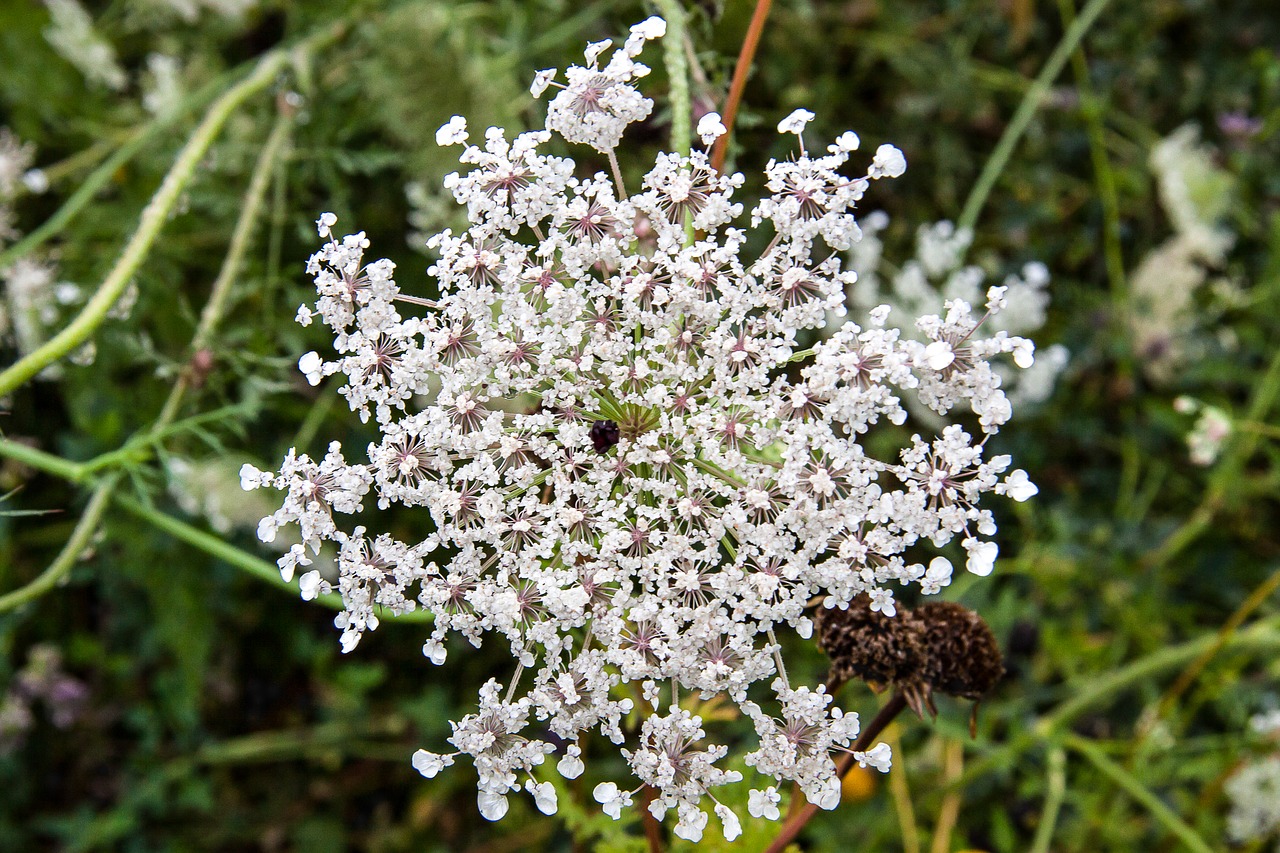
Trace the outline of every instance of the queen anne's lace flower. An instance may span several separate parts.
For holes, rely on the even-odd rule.
[[[766,784],[750,796],[751,815],[778,818],[778,781],[795,780],[811,801],[830,808],[840,791],[831,752],[854,748],[858,717],[831,706],[831,695],[788,684],[775,631],[812,635],[810,600],[841,607],[865,592],[883,614],[894,613],[891,585],[917,582],[929,593],[951,581],[951,563],[928,553],[959,537],[980,575],[993,569],[995,524],[978,499],[992,490],[1023,500],[1035,489],[1006,455],[984,460],[984,443],[1012,414],[987,359],[1002,354],[1031,357],[1031,342],[1002,333],[987,338],[965,301],[949,302],[944,315],[919,318],[920,340],[906,339],[880,309],[808,348],[854,279],[838,257],[860,234],[851,210],[874,178],[901,173],[901,157],[881,148],[871,174],[841,174],[859,142],[848,132],[817,157],[806,152],[766,167],[769,192],[748,214],[759,241],[740,228],[742,175],[717,175],[704,152],[661,154],[633,197],[603,174],[581,177],[570,160],[539,153],[550,132],[507,135],[496,127],[461,154],[475,168],[445,181],[472,224],[433,236],[438,299],[401,293],[389,261],[364,262],[365,235],[334,236],[332,214],[317,222],[326,244],[310,261],[320,299],[298,317],[321,320],[335,332],[336,359],[306,356],[300,366],[312,381],[342,372],[349,405],[381,430],[364,463],[347,463],[336,444],[319,464],[291,452],[278,475],[244,469],[244,485],[286,489],[285,505],[261,524],[262,539],[297,522],[303,543],[280,560],[286,577],[326,540],[338,544],[341,574],[335,585],[310,572],[303,576],[305,592],[338,591],[347,607],[337,619],[347,650],[385,614],[427,608],[435,620],[423,654],[440,665],[455,634],[478,646],[486,635],[502,637],[519,663],[510,685],[486,684],[477,712],[454,724],[452,754],[416,753],[413,765],[430,777],[465,753],[477,764],[481,813],[501,818],[510,793],[524,788],[544,811],[555,809],[554,790],[529,774],[553,751],[565,779],[582,775],[591,731],[621,746],[635,780],[599,782],[593,796],[615,818],[647,784],[655,817],[675,810],[678,836],[697,840],[714,812],[728,838],[740,832],[738,819],[713,793],[742,774],[716,766],[729,750],[709,742],[705,721],[679,705],[681,694],[727,697],[753,720],[760,743],[747,759]],[[628,123],[647,117],[651,106],[630,84],[647,71],[633,59],[665,26],[650,18],[599,68],[607,42],[593,45],[548,109],[547,130],[611,155]],[[862,436],[879,422],[905,423],[901,395],[914,395],[941,415],[963,404],[976,414],[982,438],[952,424],[936,437],[915,436],[896,454],[873,458]],[[366,499],[424,509],[435,529],[416,544],[338,526],[337,516],[360,510]],[[442,144],[463,143],[466,124],[455,117],[439,133]],[[697,130],[707,145],[725,130],[709,115]],[[857,759],[887,769],[887,748],[875,747]],[[799,136],[811,114],[800,111],[782,124]],[[532,88],[550,85],[554,72],[543,71]]]

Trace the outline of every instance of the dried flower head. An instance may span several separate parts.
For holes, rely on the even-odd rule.
[[[926,602],[915,609],[914,615],[926,653],[924,676],[933,689],[952,696],[976,701],[992,689],[1004,674],[1003,658],[997,640],[988,625],[977,613],[954,602]]]
[[[907,687],[921,680],[925,654],[919,628],[909,612],[905,610],[891,616],[873,609],[869,596],[861,595],[844,608],[819,609],[815,619],[818,630],[818,645],[830,658],[831,664],[828,682],[832,690],[852,679],[864,680],[878,690],[888,686]]]
[[[631,84],[648,71],[634,59],[666,26],[654,18],[637,26],[601,69],[608,42],[593,44],[548,108],[547,130],[508,137],[500,127],[486,131],[484,145],[468,144],[465,120],[453,119],[439,133],[474,170],[445,179],[471,226],[431,237],[438,299],[404,293],[389,261],[365,262],[363,233],[337,238],[331,213],[317,222],[325,246],[310,259],[320,300],[298,311],[303,324],[317,317],[334,330],[336,358],[307,354],[299,364],[312,382],[342,372],[350,407],[380,428],[365,462],[347,462],[336,442],[321,462],[291,452],[277,475],[244,468],[244,485],[285,490],[284,506],[259,526],[267,541],[285,524],[298,524],[302,541],[280,560],[287,577],[327,540],[339,545],[341,574],[336,586],[310,570],[301,577],[305,595],[337,589],[347,608],[336,618],[347,651],[385,615],[426,607],[435,617],[423,654],[440,665],[452,636],[475,645],[494,637],[510,646],[516,669],[509,685],[487,684],[477,713],[455,723],[452,753],[418,752],[414,766],[431,776],[466,753],[480,771],[479,806],[486,818],[502,817],[508,794],[525,789],[545,811],[556,801],[530,771],[559,748],[558,773],[570,779],[584,772],[585,739],[595,732],[620,747],[633,781],[597,784],[594,798],[616,818],[644,784],[653,788],[652,814],[675,810],[681,837],[699,838],[713,808],[728,838],[738,834],[738,819],[713,793],[741,776],[715,766],[728,752],[711,723],[681,707],[681,695],[723,696],[753,720],[760,744],[748,757],[766,787],[753,793],[751,812],[776,817],[776,782],[794,778],[811,801],[830,807],[839,788],[830,751],[852,748],[858,718],[832,706],[830,694],[789,684],[776,631],[811,636],[810,598],[841,608],[863,594],[882,613],[894,612],[891,585],[916,583],[933,592],[950,580],[950,568],[914,562],[912,554],[961,538],[972,550],[996,532],[984,493],[1029,497],[1024,475],[1005,477],[1010,457],[983,458],[985,442],[1012,414],[987,359],[1006,353],[1030,358],[1031,342],[1004,334],[984,338],[968,303],[948,302],[945,317],[922,316],[918,341],[887,325],[885,310],[808,348],[854,278],[838,257],[860,234],[852,210],[874,179],[901,172],[901,155],[883,148],[861,173],[843,174],[858,139],[849,132],[818,157],[807,152],[766,166],[768,193],[748,213],[755,240],[740,226],[742,175],[719,175],[704,151],[661,153],[633,196],[603,172],[580,178],[573,162],[541,152],[553,133],[613,156],[625,128],[652,108]],[[977,414],[983,438],[952,425],[933,439],[915,435],[896,452],[873,457],[862,436],[880,423],[903,424],[902,394],[916,395],[941,415],[963,405]],[[429,532],[419,542],[400,542],[341,522],[368,501],[422,508]],[[963,342],[963,356],[941,367],[926,349],[935,341]],[[887,769],[888,749],[880,744],[857,759]],[[724,131],[717,119],[699,126],[705,144]],[[969,568],[989,572],[995,554],[983,551]],[[632,712],[643,715],[638,737],[620,724]],[[796,113],[783,131],[800,135],[806,118]],[[546,70],[534,80],[534,92],[556,84]]]

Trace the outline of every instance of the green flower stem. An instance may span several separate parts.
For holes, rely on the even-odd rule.
[[[339,38],[346,28],[344,21],[311,36],[294,48],[276,50],[260,59],[252,73],[217,99],[185,145],[155,195],[144,210],[137,231],[102,285],[72,324],[40,348],[0,374],[0,397],[6,394],[87,339],[101,322],[145,257],[164,222],[219,130],[238,106],[254,94],[266,88],[289,63],[299,61],[306,52]],[[50,590],[68,571],[92,535],[120,478],[114,472],[97,487],[72,536],[53,563],[36,580],[0,598],[0,612],[35,598]],[[51,455],[38,452],[25,454],[28,460],[45,462],[45,469],[75,475],[73,479],[84,479],[95,466],[66,462],[57,465]],[[145,444],[164,434],[185,390],[177,391],[143,438]],[[211,335],[222,310],[205,307],[198,334]],[[264,169],[267,173],[280,147],[277,141],[276,153],[265,152],[255,169],[255,177]],[[255,191],[261,197],[267,183],[263,179]],[[228,274],[228,282],[233,278],[238,259]],[[242,213],[236,235],[247,217]],[[19,446],[1,442],[10,451]],[[244,206],[258,208],[262,200]],[[241,240],[238,251],[243,254],[245,240]],[[249,196],[255,192],[252,179]],[[230,255],[238,250],[233,243]]]
[[[1048,753],[1048,773],[1046,783],[1046,794],[1045,803],[1030,853],[1050,853],[1052,837],[1055,830],[1065,796],[1066,788],[1066,766],[1065,751],[1060,747],[1054,747]]]
[[[126,133],[116,150],[89,175],[50,218],[17,242],[0,253],[0,269],[7,266],[61,232],[94,198],[101,189],[114,178],[119,169],[151,141],[169,129],[182,117],[224,89],[235,72],[219,76],[187,97],[178,108]],[[78,159],[92,160],[103,143],[99,142],[64,163],[46,170],[51,181],[57,180],[61,173],[69,171]],[[110,140],[106,145],[115,144]]]
[[[1202,634],[1194,639],[1149,654],[1128,665],[1101,677],[1091,676],[1072,698],[1062,704],[1036,728],[1045,734],[1061,732],[1073,721],[1088,710],[1135,684],[1166,671],[1184,666],[1212,648],[1220,645],[1221,649],[1240,648],[1251,650],[1280,650],[1280,618],[1271,618],[1259,622],[1223,640],[1216,632]]]
[[[116,505],[158,529],[277,588],[296,592],[296,586],[283,580],[277,567],[273,564],[224,541],[216,536],[128,497],[117,496],[113,499]],[[388,621],[403,622],[429,622],[432,618],[429,612],[417,610],[397,617],[386,617]],[[342,599],[337,593],[320,594],[315,601],[335,610],[343,609]]]
[[[253,411],[249,404],[236,404],[196,415],[174,424],[154,427],[144,434],[135,436],[119,448],[82,462],[74,462],[15,441],[0,438],[0,457],[6,457],[74,483],[86,482],[101,471],[132,466],[148,461],[153,455],[153,448],[167,436],[184,432],[204,422],[220,422],[231,416],[241,415]]]
[[[256,162],[227,253],[200,317],[189,348],[193,355],[211,344],[217,326],[224,314],[231,289],[238,276],[263,203],[270,178],[286,145],[293,123],[294,109],[285,106],[279,113],[274,126]],[[177,413],[192,381],[192,372],[184,370],[173,387],[155,424],[162,427],[170,423]]]
[[[331,753],[352,754],[352,746],[369,739],[403,737],[408,731],[407,720],[402,717],[389,717],[384,719],[356,725],[346,722],[323,723],[309,728],[260,732],[202,746],[192,757],[193,763],[210,765],[251,763],[290,760],[318,753]],[[400,749],[399,760],[404,761],[404,750]]]
[[[85,477],[104,469],[134,465],[148,461],[153,455],[155,450],[168,437],[190,431],[204,423],[219,423],[231,418],[247,416],[255,411],[256,405],[249,403],[239,403],[204,412],[173,423],[158,419],[146,432],[133,437],[117,450],[108,452],[81,463]]]
[[[655,4],[667,25],[667,32],[663,40],[664,61],[669,76],[671,120],[671,151],[681,155],[688,155],[692,147],[691,117],[692,113],[688,62],[684,52],[686,39],[685,14],[678,0],[655,0]]]
[[[7,439],[0,439],[0,457],[8,458],[40,471],[51,474],[65,480],[75,483],[83,481],[87,475],[84,464],[70,461],[22,443]]]
[[[77,317],[65,328],[43,345],[0,373],[0,396],[6,396],[49,365],[66,356],[90,338],[133,278],[217,134],[236,109],[248,99],[271,85],[290,60],[291,51],[280,49],[267,54],[257,64],[253,72],[229,89],[215,101],[182,150],[157,191],[142,213],[137,229],[112,269]]]
[[[1069,725],[1082,715],[1128,689],[1168,671],[1184,667],[1216,646],[1222,651],[1233,650],[1268,653],[1280,652],[1280,616],[1261,620],[1223,639],[1217,631],[1206,633],[1185,642],[1158,650],[1109,673],[1084,677],[1068,685],[1071,698],[1058,705],[1056,709],[1005,743],[994,748],[979,760],[970,765],[957,785],[963,785],[997,767],[1006,767],[1022,753],[1041,744],[1057,744]]]
[[[0,596],[0,613],[9,611],[48,592],[64,579],[89,544],[114,490],[119,475],[112,475],[99,485],[92,495],[73,532],[53,562],[35,579],[16,590]]]
[[[1118,194],[1116,181],[1106,149],[1106,131],[1103,119],[1105,105],[1096,97],[1091,83],[1087,61],[1082,47],[1078,44],[1072,55],[1073,71],[1081,98],[1081,110],[1085,118],[1099,199],[1103,216],[1103,239],[1104,257],[1114,304],[1124,306],[1128,297],[1127,279],[1124,267]],[[1058,0],[1059,10],[1065,27],[1070,28],[1075,19],[1075,0]]]
[[[984,167],[965,204],[957,224],[957,228],[972,230],[991,191],[1004,169],[1016,145],[1025,132],[1053,82],[1059,75],[1074,51],[1093,24],[1112,0],[1090,0],[1081,13],[1072,23],[1027,92]]]
[[[1253,613],[1267,601],[1280,587],[1280,568],[1274,569],[1267,580],[1257,587],[1227,619],[1217,633],[1217,641],[1185,667],[1173,684],[1161,697],[1153,713],[1146,718],[1134,738],[1135,745],[1142,743],[1156,727],[1157,723],[1169,714],[1182,696],[1195,682],[1221,650],[1226,642]]]
[[[1085,758],[1099,771],[1110,779],[1135,800],[1146,808],[1158,822],[1180,839],[1187,848],[1198,853],[1212,853],[1210,846],[1186,823],[1180,818],[1156,795],[1122,767],[1111,759],[1095,744],[1074,734],[1068,734],[1064,739],[1065,745]]]

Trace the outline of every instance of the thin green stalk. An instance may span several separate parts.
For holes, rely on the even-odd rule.
[[[89,544],[100,520],[110,501],[110,497],[118,479],[118,475],[113,475],[97,487],[68,540],[52,563],[35,579],[16,590],[0,596],[0,613],[9,611],[48,592],[64,579]]]
[[[1049,751],[1045,803],[1030,853],[1049,853],[1052,840],[1065,796],[1066,786],[1066,766],[1065,751],[1060,747],[1055,747]]]
[[[212,344],[214,332],[225,311],[228,297],[241,268],[266,192],[271,174],[284,147],[293,124],[293,110],[285,107],[278,115],[274,126],[255,164],[228,250],[200,317],[189,348],[193,355]],[[184,370],[173,387],[157,419],[157,425],[166,425],[175,417],[193,380],[190,371]]]
[[[1065,745],[1085,758],[1100,772],[1111,780],[1149,811],[1154,818],[1168,830],[1179,838],[1187,848],[1198,853],[1212,853],[1212,849],[1193,829],[1173,812],[1161,799],[1091,742],[1074,734],[1068,734],[1064,739]]]
[[[667,25],[667,32],[663,40],[664,60],[669,77],[671,118],[672,123],[671,138],[671,151],[685,156],[690,152],[692,144],[691,120],[692,112],[688,63],[684,51],[686,38],[685,13],[678,0],[653,0]]]
[[[158,529],[279,589],[296,592],[296,586],[283,580],[277,567],[273,564],[224,541],[216,536],[128,497],[116,496],[114,501],[118,506]],[[432,618],[428,611],[416,610],[401,616],[386,617],[387,621],[414,623],[429,622]],[[334,593],[318,595],[316,601],[327,607],[338,610],[343,609],[341,597]]]
[[[1164,647],[1105,675],[1091,675],[1067,685],[1071,698],[1063,702],[1037,722],[969,766],[958,784],[963,785],[1039,744],[1055,742],[1073,721],[1085,713],[1132,687],[1170,670],[1185,666],[1213,647],[1220,646],[1220,651],[1280,652],[1280,616],[1261,620],[1223,640],[1217,632],[1207,633],[1177,645]]]
[[[234,73],[220,75],[190,95],[175,109],[127,133],[119,147],[86,178],[51,217],[20,240],[0,253],[0,269],[7,266],[61,232],[94,198],[101,189],[114,178],[120,168],[151,141],[169,129],[191,110],[207,101],[223,88]],[[99,142],[74,157],[84,155],[85,159],[103,143]],[[57,175],[51,168],[49,174],[52,181]],[[69,161],[61,165],[65,169],[71,165]]]
[[[255,407],[247,402],[222,407],[191,416],[175,423],[171,423],[157,419],[145,433],[133,437],[117,450],[108,452],[81,463],[85,477],[101,470],[145,462],[154,454],[154,448],[162,444],[166,438],[186,432],[203,423],[219,423],[238,416],[246,416],[252,413]]]
[[[967,200],[958,221],[958,229],[972,230],[991,191],[1004,169],[1016,145],[1026,131],[1037,110],[1073,52],[1096,20],[1112,0],[1091,0],[1072,23],[1027,92],[984,167]]]
[[[0,455],[74,483],[85,482],[101,471],[144,462],[152,455],[152,447],[162,441],[166,436],[184,431],[200,423],[208,421],[218,422],[234,415],[250,411],[250,407],[244,404],[236,404],[200,414],[160,429],[154,427],[146,433],[135,437],[119,448],[82,462],[75,462],[12,440],[0,439]]]
[[[38,470],[71,482],[81,482],[86,476],[83,463],[77,463],[10,439],[0,439],[0,457],[8,458]]]
[[[1220,644],[1222,650],[1233,648],[1272,650],[1280,648],[1280,617],[1259,621],[1223,640],[1216,631],[1204,634],[1177,645],[1165,647],[1108,674],[1090,677],[1073,695],[1035,728],[1046,735],[1063,730],[1078,717],[1102,702],[1139,682],[1189,663],[1211,648]]]
[[[1103,105],[1096,97],[1091,83],[1087,61],[1082,47],[1078,45],[1072,56],[1073,70],[1081,97],[1081,108],[1086,124],[1099,199],[1103,215],[1103,240],[1104,258],[1115,305],[1125,305],[1127,298],[1127,279],[1124,267],[1117,185],[1106,149]],[[1069,29],[1076,19],[1074,0],[1059,0],[1059,9],[1064,25]]]
[[[314,34],[294,47],[277,49],[260,59],[252,73],[217,99],[189,139],[155,195],[144,210],[138,228],[106,279],[75,321],[55,337],[0,375],[0,397],[81,343],[99,325],[141,263],[185,185],[189,182],[200,159],[232,112],[249,97],[270,85],[289,62],[298,62],[302,54],[339,38],[347,27],[343,21]],[[0,611],[32,599],[51,589],[70,567],[94,531],[121,475],[113,473],[99,485],[70,539],[54,562],[39,576],[27,585],[0,598]],[[144,438],[153,440],[164,433],[172,416],[167,405]],[[81,465],[64,470],[84,478],[90,469]],[[219,314],[214,312],[205,331],[211,333]]]
[[[1136,740],[1140,742],[1155,728],[1156,722],[1167,716],[1181,696],[1186,692],[1220,651],[1230,636],[1260,607],[1280,588],[1280,569],[1274,569],[1266,581],[1259,585],[1227,619],[1217,633],[1218,640],[1187,666],[1158,702],[1153,716],[1144,727],[1140,727]]]
[[[110,272],[77,317],[63,330],[0,374],[0,396],[6,396],[49,365],[69,354],[90,338],[133,278],[217,134],[234,111],[249,98],[268,87],[289,61],[290,51],[276,50],[261,59],[252,73],[228,90],[215,101],[182,150],[157,191],[142,213],[138,228]]]

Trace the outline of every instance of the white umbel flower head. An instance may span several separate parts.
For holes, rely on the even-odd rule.
[[[1013,353],[1019,341],[1003,333],[988,338],[963,300],[917,319],[915,339],[889,324],[887,307],[817,338],[855,278],[839,258],[861,235],[853,211],[873,179],[899,170],[885,153],[847,175],[858,139],[847,132],[817,157],[806,152],[766,166],[767,195],[748,209],[734,199],[744,177],[716,173],[703,151],[660,154],[630,198],[609,178],[542,151],[554,133],[612,155],[627,124],[647,116],[652,105],[632,84],[648,72],[634,57],[666,27],[650,18],[620,44],[596,43],[550,104],[546,129],[514,136],[494,127],[459,156],[471,169],[444,182],[469,219],[467,230],[434,235],[431,297],[403,291],[389,261],[366,261],[364,233],[338,237],[328,214],[317,225],[325,244],[309,261],[319,299],[299,313],[334,330],[334,355],[308,354],[299,364],[309,378],[343,374],[347,403],[380,432],[362,461],[348,461],[336,442],[319,462],[291,451],[278,474],[243,471],[245,486],[283,489],[284,505],[259,527],[264,540],[296,524],[302,540],[280,562],[290,573],[326,542],[338,547],[338,579],[307,581],[307,594],[338,593],[344,651],[385,619],[422,607],[434,616],[423,654],[442,664],[450,637],[507,644],[517,673],[511,685],[485,684],[474,712],[453,723],[452,753],[417,752],[413,765],[429,776],[466,754],[478,770],[478,807],[489,820],[505,815],[511,795],[531,795],[539,810],[555,811],[554,789],[532,773],[555,752],[554,769],[570,780],[585,774],[583,739],[595,736],[618,747],[630,776],[599,782],[592,794],[607,814],[619,818],[643,785],[652,789],[651,814],[674,812],[679,837],[700,839],[713,813],[727,838],[741,832],[739,817],[715,796],[744,775],[724,767],[719,728],[679,705],[691,693],[732,702],[753,722],[758,741],[745,757],[757,778],[747,812],[777,820],[780,784],[795,781],[809,801],[829,809],[840,801],[833,753],[854,752],[859,722],[820,687],[792,686],[781,669],[779,633],[812,636],[811,600],[842,607],[865,593],[884,614],[896,612],[892,590],[914,582],[930,593],[951,581],[951,564],[935,553],[956,539],[985,556],[996,524],[982,500],[989,492],[1027,493],[1008,456],[985,457],[986,441],[1013,413],[988,360]],[[373,504],[420,512],[422,539],[406,543],[348,521]],[[886,454],[864,436],[905,421],[904,396],[932,409],[945,424],[934,435],[906,435]],[[977,415],[978,437],[945,420],[958,407]],[[466,143],[460,117],[441,128],[442,144]],[[784,120],[781,133],[800,133],[813,115],[803,109]],[[698,126],[704,142],[724,133],[723,122],[708,115]],[[853,754],[870,766],[888,766],[884,748]],[[639,710],[639,731],[622,725]]]

